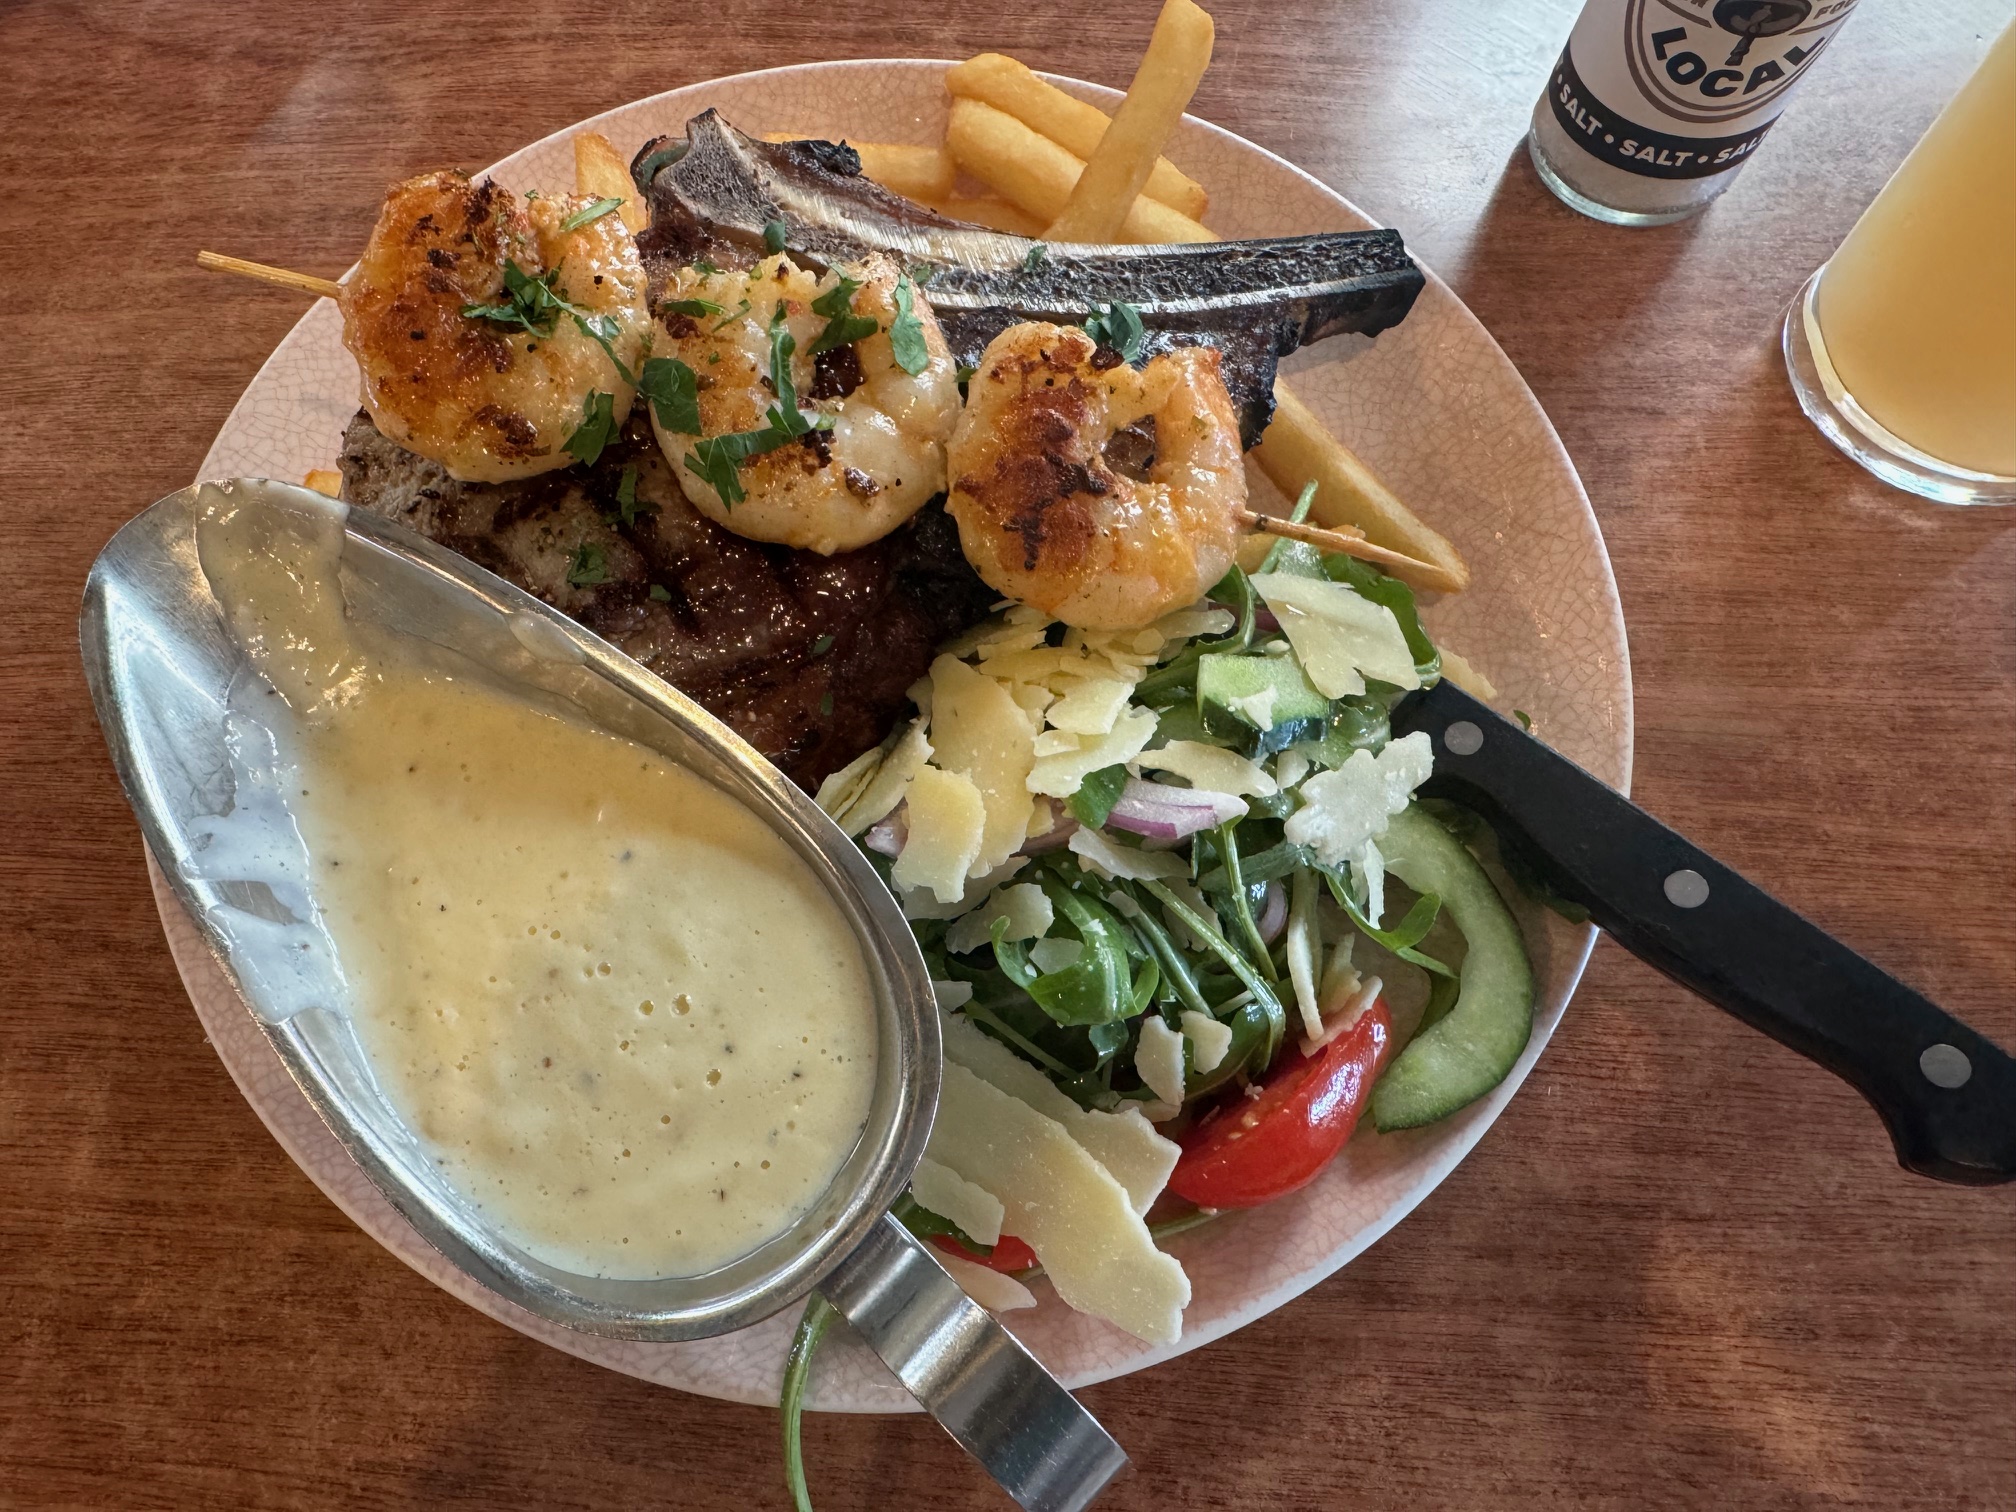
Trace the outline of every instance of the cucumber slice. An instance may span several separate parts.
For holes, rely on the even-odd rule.
[[[1197,707],[1207,726],[1223,730],[1248,732],[1247,743],[1254,758],[1272,753],[1300,740],[1321,738],[1332,714],[1332,702],[1315,689],[1293,656],[1220,654],[1201,656],[1197,671]],[[1266,705],[1271,724],[1261,731],[1261,720],[1248,712],[1248,700],[1264,700],[1271,691],[1272,699]]]
[[[1534,990],[1532,971],[1517,924],[1482,867],[1452,834],[1416,806],[1394,817],[1380,845],[1388,871],[1419,893],[1436,893],[1467,943],[1456,1006],[1412,1040],[1375,1085],[1371,1105],[1376,1127],[1382,1131],[1421,1126],[1448,1116],[1501,1083],[1530,1039]]]

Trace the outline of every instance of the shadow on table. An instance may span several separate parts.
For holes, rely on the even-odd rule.
[[[1646,305],[1653,302],[1704,224],[1701,216],[1666,227],[1629,228],[1606,225],[1569,209],[1542,184],[1529,161],[1523,140],[1508,152],[1498,179],[1467,241],[1442,257],[1439,270],[1538,390],[1541,377],[1573,375],[1579,354],[1595,355],[1617,340],[1658,340],[1659,331],[1633,325]],[[1571,319],[1560,318],[1565,299],[1575,313]]]

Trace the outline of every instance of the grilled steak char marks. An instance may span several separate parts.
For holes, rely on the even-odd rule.
[[[341,458],[345,500],[417,530],[543,599],[627,653],[722,718],[806,789],[883,738],[907,707],[907,688],[926,672],[937,645],[985,616],[995,599],[962,558],[955,527],[936,503],[907,525],[865,549],[830,557],[744,540],[704,519],[688,505],[640,410],[597,463],[507,484],[464,483],[384,438],[361,411],[345,432]],[[622,523],[617,495],[625,468],[636,469],[634,522]]]
[[[747,266],[762,255],[765,226],[781,220],[793,258],[816,267],[850,263],[874,251],[887,252],[924,284],[956,359],[975,365],[989,340],[1020,320],[1080,323],[1093,306],[1123,301],[1141,309],[1147,356],[1179,345],[1210,344],[1223,353],[1222,372],[1250,448],[1270,417],[1277,359],[1311,342],[1349,331],[1373,336],[1404,319],[1425,281],[1396,231],[1380,230],[1177,246],[1099,246],[1044,244],[951,220],[901,198],[860,176],[858,156],[843,145],[816,141],[771,144],[753,140],[710,111],[688,122],[685,139],[658,138],[644,145],[631,170],[651,203],[652,226],[638,239],[654,301],[673,269],[702,257],[724,267]]]

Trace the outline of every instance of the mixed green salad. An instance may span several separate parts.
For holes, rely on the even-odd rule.
[[[1251,573],[1234,568],[1202,603],[1144,631],[1086,632],[1015,605],[946,648],[913,692],[918,717],[821,788],[820,802],[864,847],[903,904],[938,990],[946,1034],[946,1082],[931,1146],[899,1214],[985,1306],[1030,1305],[1025,1282],[1042,1273],[1067,1303],[1157,1343],[1177,1338],[1189,1282],[1158,1238],[1297,1191],[1331,1163],[1366,1111],[1381,1132],[1445,1119],[1501,1082],[1528,1042],[1534,984],[1518,928],[1490,879],[1436,807],[1413,796],[1433,767],[1426,735],[1391,736],[1393,705],[1445,672],[1405,584],[1360,561],[1281,539]],[[807,1505],[796,1437],[807,1368],[831,1312],[815,1299],[799,1330],[784,1388],[788,1469],[799,1506]]]

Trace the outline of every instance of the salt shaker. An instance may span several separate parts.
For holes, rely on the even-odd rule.
[[[1694,215],[1728,186],[1786,107],[1794,90],[1854,10],[1857,0],[1588,0],[1533,115],[1527,141],[1534,168],[1558,197],[1581,213],[1620,225],[1659,225]]]

